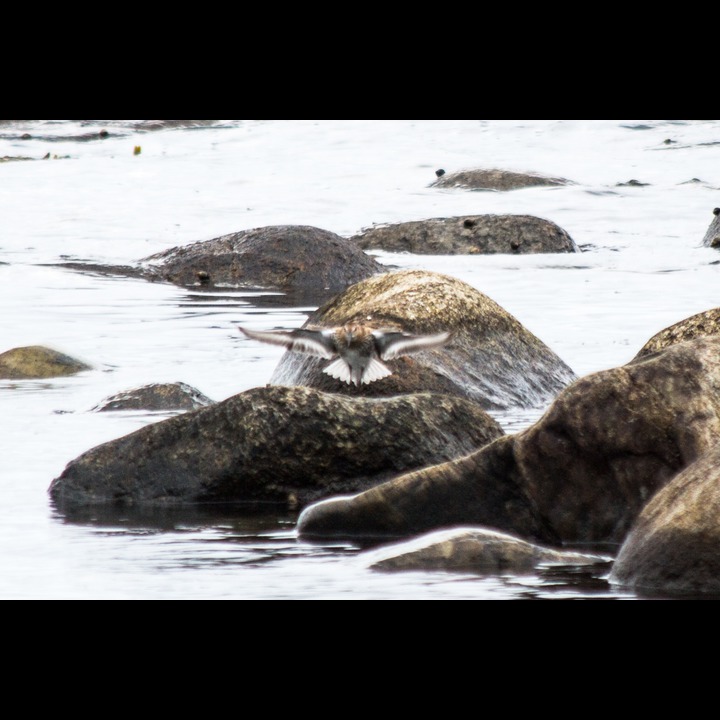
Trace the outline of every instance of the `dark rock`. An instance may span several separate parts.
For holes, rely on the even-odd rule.
[[[331,232],[314,227],[288,225],[263,227],[230,234],[210,240],[170,249],[143,259],[137,267],[109,266],[80,262],[61,262],[61,267],[88,272],[144,278],[153,281],[168,282],[185,287],[207,290],[238,288],[282,291],[299,302],[320,304],[350,285],[388,269],[362,251],[356,244]]]
[[[641,358],[677,343],[703,336],[720,334],[720,308],[714,308],[687,318],[664,329],[652,337],[641,349],[637,354],[635,359]]]
[[[607,562],[609,557],[556,549],[530,543],[518,537],[484,528],[454,528],[429,533],[408,541],[384,546],[378,549],[367,551],[360,556],[372,569],[387,571],[441,570],[458,572],[489,573],[519,572],[531,570],[539,565],[583,565]]]
[[[92,410],[102,412],[120,410],[142,410],[151,411],[192,410],[210,405],[214,402],[194,388],[184,383],[163,383],[151,384],[119,393],[105,399]]]
[[[628,181],[623,183],[617,183],[616,186],[619,187],[644,187],[649,185],[649,183],[644,183],[639,181],[635,179],[632,179]]]
[[[703,239],[703,245],[706,246],[716,248],[720,247],[720,208],[715,208],[713,211],[714,217]]]
[[[580,252],[578,247],[568,233],[551,221],[528,215],[492,215],[484,215],[438,218],[372,227],[351,238],[363,249],[380,249],[393,252],[408,252],[416,254],[488,254],[504,253],[515,254]]]
[[[12,349],[0,354],[0,379],[38,379],[72,375],[82,371],[92,369],[89,365],[57,351],[41,346],[26,346]]]
[[[400,476],[352,498],[333,498],[307,508],[298,521],[298,531],[302,536],[360,535],[405,536],[454,525],[478,525],[512,533],[529,540],[554,545],[566,543],[621,543],[646,501],[680,471],[717,444],[720,430],[720,337],[713,335],[678,344],[625,366],[585,376],[563,391],[539,421],[518,435],[502,437],[470,455]]]
[[[388,328],[415,334],[431,334],[447,331],[454,333],[448,345],[387,362],[393,374],[381,380],[357,387],[342,382],[322,372],[328,361],[288,351],[280,360],[271,379],[274,384],[303,385],[330,392],[368,396],[383,396],[426,391],[458,395],[478,402],[486,410],[505,408],[513,406],[536,407],[546,402],[576,377],[565,363],[516,319],[491,299],[466,283],[446,275],[420,270],[406,270],[374,277],[352,286],[312,314],[304,326],[336,327],[353,321],[380,329]]]
[[[720,595],[720,466],[720,446],[716,441],[715,446],[675,477],[653,497],[643,509],[620,549],[610,575],[611,583],[653,594],[661,593],[675,595]]]
[[[452,188],[456,187],[469,189],[492,190],[504,191],[537,186],[559,186],[566,185],[570,182],[564,178],[550,177],[534,173],[523,173],[494,169],[473,169],[451,173],[446,173],[431,183],[431,187]]]
[[[446,396],[419,394],[380,400],[353,399],[302,388],[269,386],[246,391],[216,404],[169,418],[94,448],[72,461],[50,487],[50,496],[59,508],[87,505],[179,505],[193,503],[272,503],[294,508],[339,492],[357,492],[405,471],[467,453],[502,435],[501,427],[473,403]]]

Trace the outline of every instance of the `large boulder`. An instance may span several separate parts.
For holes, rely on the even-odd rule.
[[[680,473],[659,491],[643,509],[622,546],[610,573],[611,583],[649,594],[693,595],[720,594],[720,439],[716,439],[716,446]]]
[[[125,410],[161,411],[183,411],[192,410],[210,405],[214,402],[198,390],[182,382],[174,383],[155,383],[135,388],[115,394],[105,399],[92,409],[94,411],[103,412]]]
[[[512,533],[529,540],[556,545],[567,543],[621,543],[648,499],[679,472],[717,444],[720,432],[720,336],[708,336],[671,346],[662,351],[617,368],[585,376],[564,390],[538,422],[516,435],[504,436],[468,456],[408,473],[355,496],[335,498],[307,507],[299,519],[298,530],[304,536],[363,535],[406,536],[453,525],[478,525]]]
[[[73,375],[79,372],[91,369],[91,367],[85,363],[55,350],[41,346],[27,346],[12,349],[0,354],[0,379],[40,379]]]
[[[552,548],[530,543],[518,537],[488,529],[463,527],[431,532],[410,540],[387,545],[362,553],[360,559],[373,569],[385,571],[419,571],[436,570],[478,573],[514,573],[528,571],[540,565],[584,565],[609,562],[608,556]]]
[[[166,506],[203,503],[272,503],[295,509],[327,495],[361,490],[408,470],[468,453],[504,434],[500,426],[474,403],[446,396],[423,394],[378,400],[354,399],[303,388],[268,386],[249,390],[221,402],[149,425],[128,435],[96,447],[72,461],[50,486],[49,493],[59,508],[93,505],[123,505]]]
[[[713,211],[714,217],[703,239],[703,245],[708,247],[719,248],[720,246],[720,208],[715,208]]]
[[[689,317],[662,330],[648,340],[635,357],[641,358],[674,344],[702,336],[720,334],[720,308],[714,308]]]
[[[189,288],[207,290],[222,290],[231,287],[254,290],[269,290],[282,292],[299,302],[318,305],[351,285],[388,269],[362,251],[354,242],[329,231],[310,226],[283,225],[261,227],[229,234],[216,238],[170,249],[147,257],[134,266],[116,266],[74,261],[59,263],[61,267],[86,272],[142,278],[152,281],[167,282]]]
[[[352,238],[362,249],[380,249],[392,252],[407,252],[417,254],[486,254],[507,253],[514,254],[579,252],[579,248],[567,232],[551,221],[528,215],[496,215],[490,214],[431,219],[371,227]]]
[[[486,411],[516,406],[530,408],[544,404],[575,378],[573,371],[552,351],[509,313],[487,296],[462,281],[443,274],[420,270],[406,270],[377,276],[354,285],[312,314],[304,326],[336,327],[353,321],[379,328],[389,328],[415,334],[431,334],[447,331],[452,332],[452,340],[446,346],[387,362],[394,374],[375,382],[359,386],[349,385],[322,372],[328,361],[288,351],[280,360],[270,382],[287,385],[304,385],[329,392],[368,396],[384,396],[424,391],[438,392],[462,396],[478,402]]]
[[[431,187],[450,188],[461,188],[475,190],[490,190],[505,191],[538,186],[561,186],[570,183],[567,179],[556,177],[550,177],[542,174],[517,172],[495,169],[469,169],[451,173],[442,172],[436,180],[431,183]]]

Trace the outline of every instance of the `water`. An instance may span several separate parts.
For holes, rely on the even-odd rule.
[[[720,253],[700,244],[720,200],[720,121],[462,121],[222,121],[148,131],[134,121],[24,121],[0,123],[0,156],[27,156],[36,160],[0,163],[0,307],[2,315],[0,351],[31,344],[47,345],[90,363],[95,369],[70,378],[36,381],[0,381],[0,598],[437,599],[634,598],[607,584],[608,564],[587,568],[544,568],[528,575],[480,577],[440,572],[388,574],[368,570],[361,547],[345,542],[311,543],[296,539],[293,516],[243,516],[200,513],[62,517],[50,505],[46,489],[67,463],[86,450],[169,416],[142,412],[92,413],[91,408],[111,394],[152,382],[186,382],[217,401],[267,382],[283,350],[243,340],[234,325],[299,327],[313,307],[291,307],[282,297],[233,291],[208,296],[166,285],[80,273],[49,266],[66,258],[125,265],[171,247],[263,225],[308,224],[349,236],[375,223],[480,213],[532,214],[552,220],[568,231],[584,252],[570,255],[436,257],[377,253],[385,264],[440,271],[465,280],[501,304],[581,375],[627,363],[653,334],[673,323],[720,304]],[[476,167],[539,172],[575,181],[571,186],[499,193],[429,189],[439,167],[449,172]],[[495,416],[510,433],[526,427],[542,413],[543,409],[507,412]],[[631,180],[649,184],[641,187],[617,186]]]

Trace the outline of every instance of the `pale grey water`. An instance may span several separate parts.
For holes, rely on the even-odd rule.
[[[375,223],[477,213],[526,213],[548,218],[566,229],[585,252],[573,255],[436,257],[378,253],[381,263],[441,271],[467,281],[505,307],[581,375],[628,362],[653,333],[692,314],[720,305],[720,252],[700,245],[715,207],[720,205],[720,121],[462,121],[225,121],[146,132],[134,128],[133,121],[27,121],[0,124],[0,156],[29,156],[37,160],[0,163],[0,351],[29,344],[48,345],[89,362],[95,369],[72,378],[44,381],[0,381],[0,598],[438,599],[583,598],[633,598],[604,582],[606,568],[543,570],[521,577],[481,577],[440,573],[381,574],[366,569],[359,547],[346,543],[309,543],[296,539],[293,516],[246,517],[202,514],[65,518],[53,511],[46,489],[68,462],[91,447],[168,416],[149,413],[94,413],[89,410],[108,395],[151,382],[186,382],[217,401],[268,381],[282,351],[241,339],[235,325],[298,327],[313,308],[259,303],[256,295],[235,291],[210,296],[143,281],[94,276],[46,266],[65,257],[125,265],[163,249],[267,224],[310,224],[348,236]],[[447,171],[478,167],[540,172],[573,180],[571,186],[496,193],[428,188],[440,166]],[[523,428],[542,413],[509,412],[496,416],[509,432]],[[72,139],[104,129],[110,138]],[[617,186],[633,179],[649,184],[642,187]]]

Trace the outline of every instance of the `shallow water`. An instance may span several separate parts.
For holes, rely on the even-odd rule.
[[[552,220],[568,231],[584,252],[568,255],[438,257],[376,253],[383,264],[440,271],[465,280],[505,307],[581,375],[626,363],[655,332],[692,314],[720,305],[720,253],[700,244],[720,200],[720,122],[714,121],[221,121],[156,129],[131,121],[25,121],[0,123],[0,155],[34,158],[0,163],[0,305],[2,316],[0,351],[31,344],[47,345],[90,363],[94,369],[70,378],[0,383],[0,598],[446,599],[635,598],[607,584],[608,563],[588,568],[545,568],[525,576],[476,576],[451,573],[380,573],[367,569],[361,547],[347,542],[309,543],[295,538],[294,517],[210,510],[137,516],[59,516],[49,502],[46,489],[67,463],[86,450],[169,415],[138,412],[92,413],[90,409],[109,395],[148,383],[183,381],[217,401],[268,381],[282,350],[241,339],[236,324],[259,328],[301,325],[313,307],[293,307],[283,296],[235,291],[205,294],[149,282],[81,273],[50,266],[65,259],[124,265],[171,247],[263,225],[309,224],[349,236],[375,223],[480,213],[532,214]],[[451,171],[475,167],[539,172],[572,180],[573,185],[499,193],[430,189],[437,168]],[[495,415],[510,433],[528,426],[543,409]],[[633,179],[648,185],[619,187]]]

